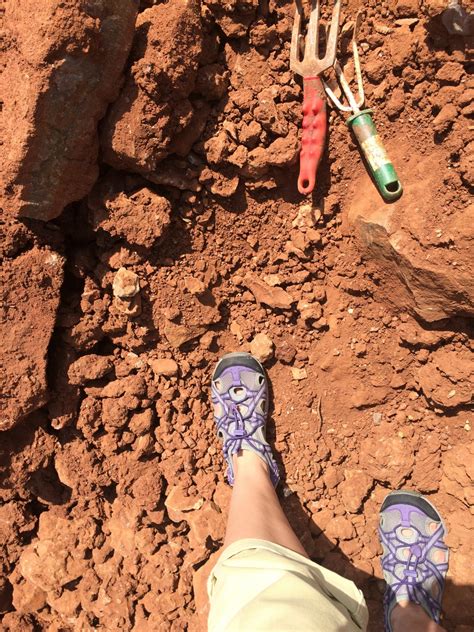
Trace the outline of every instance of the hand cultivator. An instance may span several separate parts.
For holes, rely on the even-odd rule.
[[[347,123],[358,142],[361,151],[363,155],[369,172],[374,181],[381,196],[387,201],[394,201],[400,197],[403,189],[393,166],[388,156],[371,116],[372,110],[368,109],[361,110],[365,98],[364,95],[362,77],[356,39],[361,16],[359,12],[355,22],[352,46],[353,46],[354,67],[358,88],[358,98],[356,99],[350,88],[347,80],[338,61],[334,62],[334,71],[349,105],[343,105],[326,83],[324,85],[327,95],[338,109],[345,112],[352,112],[352,116],[348,118]]]
[[[302,33],[303,11],[300,0],[297,0],[295,17],[292,34],[290,57],[290,68],[296,73],[302,76],[304,86],[302,146],[300,156],[300,172],[298,182],[298,190],[304,194],[309,193],[314,189],[317,169],[325,144],[327,122],[326,109],[326,101],[323,84],[319,75],[335,64],[340,10],[340,0],[335,1],[331,23],[327,37],[325,57],[319,57],[319,31],[320,27],[319,18],[320,5],[319,0],[312,0],[312,6],[304,48],[304,56],[301,55],[302,43],[303,38]]]
[[[326,31],[326,51],[323,57],[319,57],[320,9],[320,0],[312,0],[312,7],[304,43],[304,52],[302,56],[303,40],[302,32],[303,12],[301,0],[296,0],[296,10],[292,36],[290,56],[290,66],[292,70],[303,77],[304,92],[303,111],[303,128],[300,157],[300,171],[298,181],[298,189],[300,193],[305,194],[312,192],[315,185],[317,168],[324,149],[327,123],[325,92],[339,110],[353,113],[346,122],[354,134],[365,159],[369,172],[373,178],[382,197],[387,201],[392,201],[401,196],[402,187],[373,122],[370,109],[361,110],[364,100],[364,93],[356,40],[360,17],[359,13],[354,28],[353,44],[354,64],[358,87],[358,99],[354,97],[340,65],[336,58],[336,54],[341,0],[335,0],[330,27]],[[333,67],[348,104],[344,106],[319,75]]]

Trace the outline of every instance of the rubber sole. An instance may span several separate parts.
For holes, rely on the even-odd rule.
[[[397,504],[407,504],[416,508],[424,512],[427,516],[433,520],[441,522],[446,534],[447,532],[444,522],[435,506],[422,495],[419,492],[406,490],[398,490],[389,493],[385,498],[382,504],[380,511],[381,512],[390,507]]]
[[[253,356],[249,353],[243,352],[233,352],[225,355],[219,360],[215,368],[212,376],[212,380],[217,379],[225,369],[234,366],[244,366],[258,372],[266,377],[265,371],[261,363]]]

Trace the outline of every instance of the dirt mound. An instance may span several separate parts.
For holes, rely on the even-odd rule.
[[[89,6],[74,2],[67,2],[60,6],[50,0],[37,4],[28,0],[6,2],[2,22],[3,29],[1,90],[2,104],[0,123],[2,142],[2,206],[7,212],[25,217],[48,220],[59,215],[65,206],[87,194],[98,175],[97,155],[98,149],[97,122],[103,117],[107,105],[116,98],[119,79],[133,38],[136,9],[134,0],[116,0],[102,5],[96,4]]]
[[[447,31],[435,3],[392,2],[367,9],[360,40],[367,101],[405,188],[405,195],[392,207],[380,204],[341,115],[330,113],[329,141],[313,199],[303,200],[295,189],[302,89],[288,68],[293,2],[142,0],[123,86],[117,81],[128,44],[104,26],[101,12],[85,20],[72,1],[54,15],[72,15],[64,32],[37,29],[29,39],[37,60],[44,60],[55,37],[59,57],[93,64],[95,78],[114,59],[107,81],[61,106],[68,111],[55,131],[66,149],[75,137],[70,111],[89,129],[76,143],[78,154],[55,153],[39,124],[29,134],[30,113],[6,114],[12,140],[27,153],[5,153],[6,174],[21,185],[25,167],[39,199],[26,187],[9,191],[4,204],[44,203],[36,216],[51,217],[71,200],[88,195],[50,223],[4,220],[1,242],[3,293],[1,332],[5,341],[0,378],[3,431],[0,444],[0,608],[3,630],[63,629],[203,630],[206,606],[205,579],[221,545],[229,496],[209,402],[209,382],[214,363],[227,350],[253,350],[265,363],[272,385],[273,403],[269,432],[284,480],[281,492],[283,506],[312,558],[359,582],[371,610],[371,630],[380,630],[383,587],[376,534],[379,506],[388,490],[401,485],[428,493],[447,521],[452,552],[446,599],[446,628],[461,632],[472,625],[471,539],[472,483],[472,297],[469,210],[472,178],[468,138],[473,85],[465,52],[470,39]],[[340,49],[345,60],[358,2],[343,10]],[[96,121],[118,88],[120,93],[101,123],[102,158],[96,186]],[[98,60],[97,37],[110,37],[121,50]],[[9,44],[4,52],[7,77],[19,71]],[[52,99],[57,90],[49,68],[42,98]],[[40,188],[28,156],[44,161]],[[20,14],[8,0],[4,21]],[[29,21],[15,17],[15,28],[24,33]],[[132,6],[125,2],[123,10],[131,21]]]

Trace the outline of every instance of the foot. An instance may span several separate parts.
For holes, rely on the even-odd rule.
[[[279,472],[270,447],[266,439],[266,426],[268,406],[268,387],[265,372],[261,364],[252,356],[246,353],[232,353],[224,356],[217,364],[212,379],[212,400],[214,407],[214,416],[217,428],[217,433],[223,444],[224,457],[228,465],[227,474],[229,483],[233,486],[235,474],[233,456],[242,451],[250,451],[255,453],[267,464],[272,482],[276,486],[279,480]]]
[[[384,603],[385,617],[385,628],[387,632],[392,632],[393,619],[392,614],[397,605],[406,606],[407,602],[419,605],[434,622],[439,623],[441,610],[441,602],[448,565],[448,549],[443,540],[446,530],[443,521],[432,504],[418,493],[405,491],[399,491],[388,494],[381,507],[379,533],[383,549],[382,560],[382,568],[387,586]]]
[[[406,601],[404,602],[398,602],[393,609],[391,615],[391,624],[393,632],[405,632],[409,631],[424,632],[446,632],[446,630],[439,625],[425,612],[421,606],[412,602]]]

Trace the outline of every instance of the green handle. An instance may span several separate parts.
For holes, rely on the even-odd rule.
[[[370,109],[366,109],[350,117],[347,122],[357,139],[366,161],[370,174],[375,181],[378,190],[382,196],[386,201],[393,201],[399,198],[403,192],[403,188],[392,163],[388,156],[382,141],[378,133],[372,118]]]

